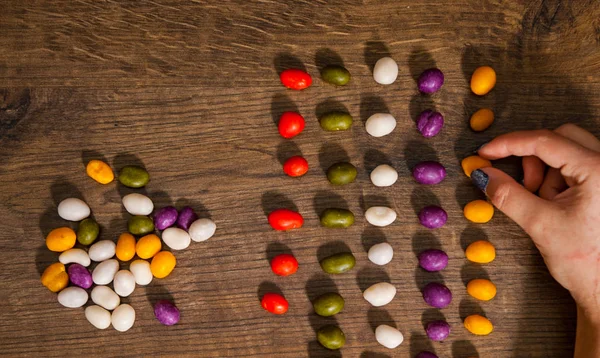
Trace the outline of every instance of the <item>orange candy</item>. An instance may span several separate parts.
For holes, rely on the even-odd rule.
[[[481,66],[475,70],[471,78],[470,84],[472,92],[478,95],[482,96],[490,92],[494,87],[496,83],[496,73],[491,67],[487,66]]]
[[[176,265],[176,259],[174,255],[170,252],[166,251],[161,251],[154,256],[151,262],[150,268],[152,273],[154,277],[159,278],[163,278],[167,276],[172,272]]]
[[[461,163],[462,168],[465,174],[470,178],[472,171],[478,169],[492,166],[492,163],[488,160],[476,155],[474,155],[463,159]]]
[[[143,259],[147,259],[151,258],[155,255],[161,250],[162,246],[161,240],[157,235],[153,234],[149,234],[139,239],[136,245],[136,252],[138,256]]]
[[[466,256],[469,261],[482,264],[486,264],[491,262],[495,259],[496,255],[495,249],[493,245],[489,242],[484,240],[480,240],[470,244],[466,250]]]
[[[482,108],[477,111],[471,116],[470,121],[470,126],[473,131],[480,132],[485,130],[491,126],[494,121],[494,114],[492,110],[486,108]]]
[[[496,296],[497,290],[496,286],[489,280],[485,279],[475,279],[470,281],[467,285],[467,292],[473,297],[479,300],[488,301],[492,299]]]
[[[464,208],[464,216],[470,221],[477,223],[485,223],[489,222],[492,218],[494,213],[494,209],[492,205],[486,201],[482,200],[476,200],[467,204]]]
[[[60,263],[54,263],[46,268],[43,273],[41,277],[41,281],[43,285],[53,292],[58,292],[65,288],[69,282],[69,278],[65,268],[64,264]]]
[[[86,167],[86,174],[96,181],[102,184],[108,184],[114,180],[114,174],[112,170],[108,164],[102,161],[98,160],[91,160]]]
[[[132,259],[136,253],[136,242],[134,236],[128,233],[124,233],[119,236],[116,247],[116,255],[119,260],[124,261],[128,261]]]
[[[49,250],[56,252],[63,252],[74,247],[76,240],[76,234],[71,228],[67,227],[63,227],[52,230],[47,236],[46,239],[46,244]]]
[[[467,317],[464,321],[464,325],[467,330],[473,334],[478,335],[486,335],[490,334],[493,330],[493,326],[490,320],[482,316],[478,315],[472,315]]]

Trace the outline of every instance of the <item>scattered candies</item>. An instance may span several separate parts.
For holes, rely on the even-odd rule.
[[[373,77],[376,82],[383,85],[388,85],[394,83],[398,75],[398,66],[396,62],[390,57],[383,57],[377,61],[374,67],[373,72]]]
[[[138,235],[143,235],[148,234],[154,231],[154,225],[153,220],[146,216],[137,215],[131,217],[128,221],[128,230],[131,234]]]
[[[160,239],[157,235],[153,234],[149,234],[139,239],[136,245],[136,255],[142,259],[150,259],[159,252],[162,248],[162,244]]]
[[[345,343],[345,336],[342,330],[337,326],[331,325],[327,325],[320,328],[317,332],[317,339],[320,344],[324,347],[328,349],[333,350],[339,349],[343,347]]]
[[[92,277],[93,281],[96,285],[106,285],[112,282],[116,273],[119,269],[119,264],[117,260],[113,259],[109,259],[98,264],[94,269],[92,273]]]
[[[473,297],[479,300],[488,301],[492,299],[496,296],[497,290],[496,286],[489,280],[485,279],[475,279],[470,281],[467,285],[467,292]]]
[[[90,295],[92,300],[95,304],[100,306],[110,311],[111,311],[118,307],[120,303],[120,298],[110,287],[106,286],[98,285],[93,288]]]
[[[496,83],[496,73],[491,67],[487,66],[483,66],[476,69],[472,75],[470,84],[472,92],[477,95],[482,96],[490,92],[494,87]]]
[[[289,139],[294,137],[301,133],[305,127],[305,121],[303,117],[299,113],[295,112],[288,112],[283,113],[280,117],[278,124],[278,128],[280,135],[284,138]]]
[[[355,166],[350,163],[344,162],[340,162],[334,164],[328,168],[326,175],[330,183],[334,185],[343,185],[351,183],[355,181],[357,174],[357,170]]]
[[[466,256],[468,260],[476,263],[485,264],[492,262],[495,258],[496,255],[494,246],[489,242],[484,240],[480,240],[470,244],[466,250]]]
[[[446,171],[445,167],[441,164],[437,162],[433,161],[425,161],[417,164],[413,169],[412,173],[414,178],[418,183],[428,185],[433,185],[441,183],[445,179],[446,175]]]
[[[328,65],[321,70],[321,75],[322,79],[326,82],[334,85],[341,86],[346,85],[350,81],[351,77],[350,72],[345,68],[341,66],[335,65]]]
[[[109,165],[104,162],[100,160],[91,160],[86,167],[86,172],[88,176],[96,181],[101,184],[108,184],[114,180],[114,174],[112,170]]]
[[[306,72],[299,69],[285,69],[280,75],[280,80],[283,85],[288,88],[296,90],[300,90],[308,88],[312,83],[312,79],[310,75]]]
[[[419,254],[418,258],[419,262],[419,266],[425,270],[431,272],[435,272],[443,270],[448,264],[449,259],[447,254],[444,251],[436,249],[431,249],[423,251]]]
[[[60,202],[58,206],[58,213],[61,218],[65,220],[72,221],[80,221],[86,218],[90,215],[91,211],[88,205],[83,201],[79,199],[75,198],[67,198]]]
[[[115,275],[113,282],[113,287],[116,294],[122,297],[128,297],[134,291],[136,283],[135,277],[130,271],[126,270],[119,270]]]
[[[152,259],[150,266],[151,271],[154,277],[159,278],[163,278],[167,276],[172,272],[176,265],[176,259],[174,255],[170,252],[166,251],[161,251],[155,255]]]
[[[276,275],[283,276],[288,276],[293,274],[297,272],[298,268],[298,262],[294,256],[290,254],[281,254],[276,256],[271,260],[270,265],[272,270]]]
[[[441,130],[444,124],[444,119],[441,113],[435,111],[429,110],[425,110],[419,114],[416,124],[419,131],[425,138],[430,138],[436,136]]]
[[[335,112],[330,112],[323,115],[319,118],[319,122],[321,127],[326,131],[339,131],[346,130],[350,129],[353,123],[353,119],[351,115],[345,112],[333,111]]]
[[[150,267],[150,263],[144,260],[134,260],[130,265],[129,270],[133,275],[135,279],[136,284],[143,286],[148,285],[152,281],[153,277],[152,272]]]
[[[91,260],[97,262],[101,262],[113,258],[116,252],[116,246],[114,242],[110,240],[100,240],[94,244],[89,248],[88,255]]]
[[[77,233],[77,241],[81,244],[86,246],[92,244],[97,238],[99,234],[100,228],[96,221],[92,218],[88,218],[81,221],[78,226]]]
[[[43,285],[53,292],[58,292],[65,288],[69,282],[69,278],[65,268],[64,264],[60,263],[54,263],[46,268],[43,273],[41,277],[41,281]]]
[[[74,263],[69,266],[67,270],[70,282],[74,285],[82,288],[87,289],[91,287],[93,283],[92,276],[87,268],[77,263]]]
[[[88,300],[88,293],[82,288],[73,286],[62,289],[58,294],[57,298],[59,303],[65,307],[70,308],[75,308],[82,307]]]
[[[203,219],[198,219],[193,222],[189,227],[189,233],[192,240],[196,242],[200,242],[205,241],[212,237],[216,230],[216,224],[211,219],[205,218],[201,218]]]
[[[431,340],[436,341],[442,341],[446,339],[449,335],[451,330],[450,325],[446,321],[442,320],[433,321],[428,323],[425,329],[427,335]]]
[[[308,162],[303,157],[299,156],[293,156],[286,160],[283,166],[283,170],[288,176],[293,177],[299,177],[307,173],[308,169]]]
[[[73,248],[68,250],[61,253],[59,257],[60,263],[64,264],[77,263],[85,267],[90,265],[91,261],[87,252],[81,249]]]
[[[111,323],[111,313],[105,309],[97,305],[93,305],[85,308],[85,316],[88,321],[95,327],[99,329],[105,329],[109,327]]]
[[[144,168],[137,166],[132,165],[123,167],[120,172],[118,178],[119,182],[125,186],[132,188],[139,188],[143,187],[148,184],[150,179],[149,174]]]
[[[316,298],[313,302],[313,309],[317,315],[325,317],[329,317],[334,315],[342,311],[344,307],[345,302],[342,296],[337,293],[332,292],[326,293]]]
[[[422,292],[424,301],[429,305],[435,308],[445,308],[451,303],[452,299],[452,294],[450,290],[444,285],[440,283],[435,282],[431,282],[424,287]]]
[[[445,210],[440,207],[431,205],[433,206],[427,206],[420,210],[419,215],[418,215],[420,223],[425,227],[430,229],[434,229],[443,227],[447,221],[448,216]]]
[[[397,329],[388,325],[379,325],[375,330],[375,334],[377,342],[387,348],[392,349],[396,348],[403,342],[404,338],[401,332]]]
[[[276,314],[283,314],[287,311],[289,306],[288,302],[282,295],[275,293],[266,293],[261,300],[261,304],[264,309],[271,313]]]
[[[363,298],[373,306],[376,307],[384,306],[392,301],[396,294],[396,288],[392,284],[385,282],[381,282],[373,285],[366,289],[363,293]]]
[[[330,274],[339,274],[344,273],[352,269],[356,265],[356,260],[353,254],[349,252],[344,252],[332,255],[325,258],[320,261],[320,265],[323,271]]]
[[[379,227],[383,227],[387,226],[391,224],[395,221],[397,216],[396,212],[392,209],[388,207],[380,206],[374,206],[366,210],[365,215],[365,219],[372,225]]]
[[[473,131],[480,132],[485,130],[493,124],[494,120],[494,114],[492,110],[487,108],[482,108],[477,111],[471,116],[470,121],[470,126]]]
[[[320,216],[320,222],[323,227],[334,228],[345,228],[349,227],[354,224],[355,220],[355,216],[350,210],[337,208],[328,208],[323,211]]]
[[[285,231],[293,229],[301,228],[304,222],[302,215],[294,211],[287,209],[277,209],[268,214],[268,221],[272,228],[278,231]]]
[[[167,300],[159,300],[154,306],[154,312],[155,316],[160,323],[167,326],[172,326],[179,322],[180,318],[180,314],[179,310],[171,301]]]
[[[430,94],[434,93],[441,89],[444,82],[444,76],[441,70],[436,68],[432,68],[424,71],[419,77],[417,81],[418,88],[421,93]]]
[[[391,114],[387,113],[377,113],[370,116],[365,123],[365,128],[367,133],[374,137],[382,137],[392,133],[395,128],[397,124],[396,120]]]
[[[136,193],[130,193],[132,194],[125,195],[122,199],[123,205],[128,213],[132,215],[150,215],[154,209],[154,205],[151,199],[146,196],[142,194]]]
[[[181,250],[185,249],[189,246],[191,242],[191,238],[189,234],[184,230],[179,228],[171,227],[166,229],[162,233],[162,239],[165,244],[173,250]]]
[[[59,252],[63,252],[68,250],[72,248],[75,244],[76,240],[76,236],[75,232],[71,229],[67,227],[62,227],[53,230],[47,235],[46,240],[46,245],[50,251]]]
[[[492,167],[492,163],[488,160],[476,155],[472,155],[463,159],[461,162],[461,166],[465,174],[469,177],[474,170],[488,167]]]
[[[191,207],[187,206],[180,210],[176,223],[178,227],[184,230],[188,231],[190,227],[190,225],[198,219],[197,215]],[[213,233],[214,235],[214,231],[213,229]],[[198,240],[193,240],[196,241]]]
[[[120,304],[112,313],[111,318],[111,322],[113,326],[117,331],[124,332],[130,329],[133,325],[135,321],[136,314],[134,308],[127,304]]]
[[[493,326],[490,320],[480,315],[471,315],[466,317],[464,321],[464,325],[467,330],[473,334],[478,335],[486,335],[490,334],[493,330]]]
[[[385,265],[392,261],[393,255],[393,249],[391,245],[386,242],[376,244],[371,247],[368,252],[368,259],[373,263],[377,265]]]
[[[126,262],[130,260],[135,256],[136,250],[136,244],[135,237],[129,233],[122,233],[119,237],[116,246],[116,255],[119,260]]]
[[[468,203],[464,208],[464,214],[465,218],[472,222],[477,223],[485,223],[489,222],[492,218],[494,213],[494,209],[492,205],[488,202],[483,200],[476,200]]]
[[[174,225],[178,218],[178,213],[176,208],[172,206],[168,206],[159,210],[154,213],[154,223],[155,229],[160,230],[164,230]]]
[[[371,172],[370,177],[371,181],[375,186],[380,187],[387,187],[393,185],[397,181],[398,177],[398,173],[394,168],[386,164],[382,164],[378,166]]]

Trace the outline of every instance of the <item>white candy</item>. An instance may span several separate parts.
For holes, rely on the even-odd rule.
[[[74,221],[80,221],[88,217],[91,212],[89,206],[83,201],[79,199],[75,198],[67,198],[60,202],[58,206],[58,213],[61,218],[65,220]]]
[[[130,305],[126,304],[122,304],[116,308],[112,313],[111,318],[111,322],[113,326],[117,331],[124,332],[130,329],[133,325],[135,321],[135,310]]]
[[[115,256],[116,249],[116,245],[113,241],[107,240],[101,240],[90,246],[88,254],[90,259],[96,262],[101,262],[109,259]]]
[[[372,306],[378,307],[386,305],[392,301],[395,296],[396,292],[396,288],[389,283],[385,282],[381,282],[371,286],[364,291],[363,294],[364,299],[368,301]]]
[[[398,75],[398,66],[396,62],[390,57],[383,57],[377,61],[374,67],[373,73],[373,77],[376,82],[380,84],[386,85],[391,84],[395,81]]]
[[[88,300],[88,294],[83,288],[72,286],[73,287],[68,287],[59,292],[58,297],[58,302],[62,305],[69,308],[77,308],[83,306]]]
[[[368,256],[369,260],[375,264],[380,265],[386,265],[392,260],[393,256],[393,249],[389,243],[385,243],[385,242],[374,245],[370,248],[368,252]]]
[[[191,237],[191,239],[197,242],[205,241],[206,240],[213,236],[216,230],[216,224],[212,220],[205,218],[199,219],[193,222],[190,226],[188,231]]]
[[[372,225],[380,227],[384,227],[389,225],[394,222],[397,216],[396,212],[392,209],[387,207],[379,206],[375,206],[366,210],[365,215],[366,220]]]
[[[184,230],[177,228],[172,227],[165,229],[162,233],[162,239],[165,244],[170,248],[174,250],[181,250],[185,249],[190,245],[191,241],[190,235]]]
[[[110,311],[115,309],[120,303],[120,298],[110,287],[106,286],[95,286],[91,292],[91,298],[94,303]]]
[[[87,252],[81,249],[76,248],[72,248],[60,254],[59,261],[65,265],[72,263],[77,263],[85,267],[89,266],[91,262],[90,258]]]
[[[134,291],[136,283],[134,275],[130,271],[126,270],[119,270],[115,275],[113,282],[114,291],[121,297],[126,297],[130,295]]]
[[[151,270],[150,265],[146,260],[137,260],[133,261],[130,265],[129,270],[133,275],[137,284],[142,286],[147,285],[152,281],[153,277]]]
[[[378,187],[387,187],[392,185],[396,182],[398,178],[398,174],[394,168],[387,164],[383,164],[376,167],[370,174],[370,178],[373,184]]]
[[[126,211],[132,215],[148,215],[152,213],[154,206],[152,200],[146,196],[141,194],[136,193],[132,193],[127,195],[123,197],[122,201]]]
[[[382,345],[387,348],[392,349],[396,348],[403,342],[404,338],[400,331],[390,326],[386,325],[381,325],[376,328],[375,332],[376,340]]]
[[[111,313],[105,309],[101,307],[96,305],[92,305],[85,309],[85,316],[88,321],[95,327],[99,329],[105,329],[109,327],[111,323]]]
[[[95,268],[92,273],[92,278],[94,283],[98,285],[106,285],[113,281],[115,275],[119,269],[119,265],[118,261],[114,259],[110,259],[102,262],[98,264]]]
[[[374,137],[381,137],[389,134],[395,129],[396,125],[396,120],[391,114],[387,113],[377,113],[370,116],[367,120],[365,124],[365,128],[367,133]]]

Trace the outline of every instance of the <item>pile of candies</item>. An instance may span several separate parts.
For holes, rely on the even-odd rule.
[[[130,305],[121,303],[121,297],[129,297],[137,285],[146,286],[155,278],[166,278],[176,267],[176,257],[169,251],[163,250],[163,242],[172,250],[181,250],[187,248],[191,241],[204,241],[212,237],[216,229],[215,223],[209,219],[198,219],[192,208],[186,207],[179,211],[171,206],[155,211],[153,217],[154,205],[151,199],[141,194],[133,193],[122,197],[123,206],[131,216],[127,225],[128,232],[122,233],[116,243],[111,240],[98,240],[101,228],[94,219],[90,218],[91,210],[85,202],[76,198],[67,198],[58,204],[58,214],[62,219],[78,223],[77,232],[68,227],[55,228],[46,236],[46,245],[50,251],[60,252],[59,261],[47,267],[40,280],[50,291],[58,293],[58,303],[69,308],[83,307],[90,297],[94,304],[85,308],[85,318],[98,329],[105,329],[112,325],[117,330],[123,332],[129,330],[135,322],[135,310]],[[146,170],[138,166],[125,166],[119,173],[118,179],[121,184],[130,188],[143,188],[151,178]],[[173,325],[179,321],[180,313],[176,306],[168,300],[160,300],[154,306],[155,317],[164,325]],[[114,181],[114,174],[109,165],[99,160],[91,160],[86,167],[87,175],[103,185]],[[121,264],[131,261],[128,269],[120,269]],[[156,234],[154,230],[162,230],[162,239]],[[97,263],[90,273],[92,261]],[[77,241],[80,247],[75,248]]]

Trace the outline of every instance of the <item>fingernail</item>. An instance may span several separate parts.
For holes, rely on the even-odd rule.
[[[482,144],[476,149],[475,148],[474,154],[478,154],[478,153],[483,147],[489,143],[489,141],[487,142],[485,142]]]
[[[485,192],[489,182],[489,177],[486,173],[479,169],[477,169],[471,173],[471,179],[474,185],[478,188],[484,192]]]

